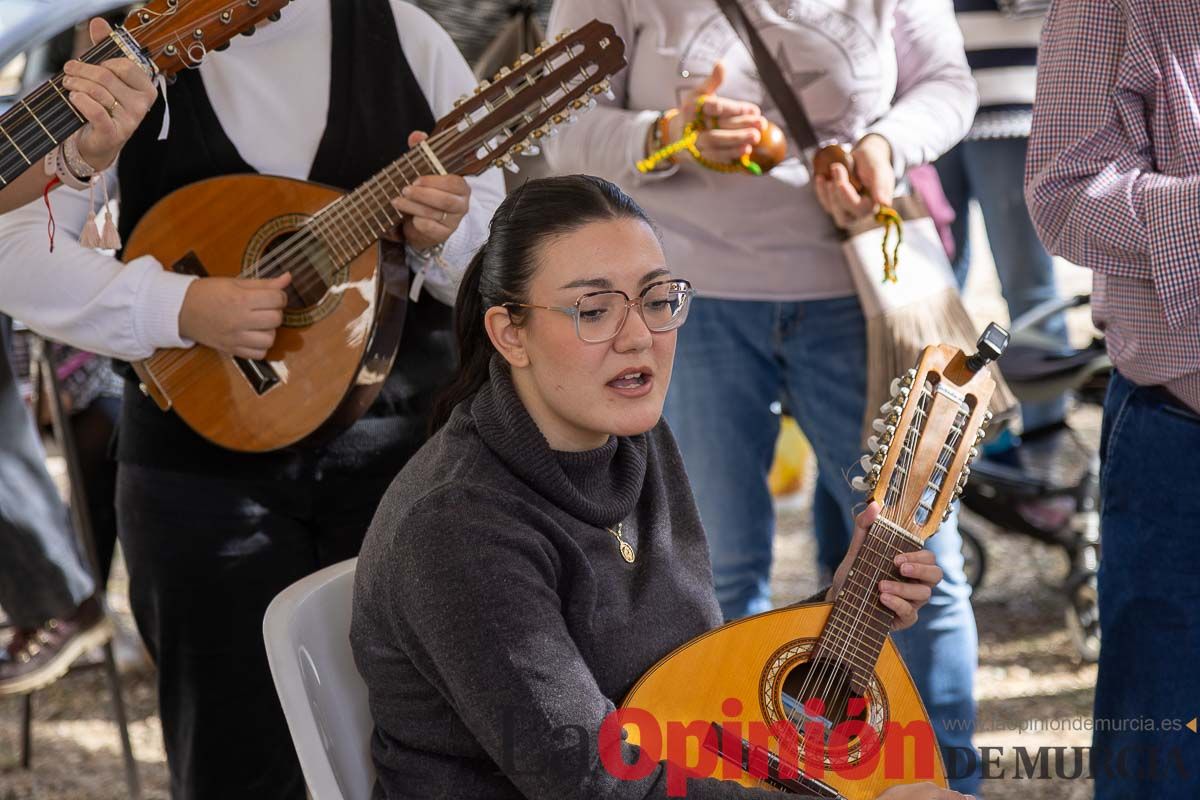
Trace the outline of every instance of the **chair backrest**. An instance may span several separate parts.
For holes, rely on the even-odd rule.
[[[375,777],[370,754],[370,740],[373,724],[368,708],[367,689],[353,662],[349,640],[353,586],[357,558],[322,569],[287,588],[272,601],[264,617],[264,637],[269,664],[311,796],[316,800],[369,800]]]

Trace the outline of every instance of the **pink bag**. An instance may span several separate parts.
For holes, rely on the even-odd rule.
[[[956,213],[946,197],[936,170],[932,165],[927,164],[911,168],[906,173],[914,193],[920,196],[933,222],[949,260],[953,262],[956,254],[956,250],[950,225],[956,220]]]

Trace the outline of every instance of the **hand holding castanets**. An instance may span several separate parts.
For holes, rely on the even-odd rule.
[[[848,154],[838,144],[824,148],[814,158],[814,188],[818,201],[839,228],[846,228],[855,222],[874,213],[878,207],[892,205],[896,179],[892,161],[891,146],[885,138],[876,134],[868,134],[859,141]]]
[[[724,79],[724,66],[719,60],[714,66],[713,73],[698,86],[686,94],[680,107],[666,111],[653,123],[647,137],[647,158],[637,164],[638,171],[647,172],[657,169],[686,150],[700,166],[722,172],[747,172],[758,175],[771,169],[786,156],[786,141],[780,129],[768,121],[754,103],[729,99],[715,94]]]
[[[700,132],[695,145],[703,157],[711,161],[725,163],[737,162],[742,156],[750,154],[754,146],[760,142],[768,122],[756,104],[732,99],[716,94],[724,80],[724,65],[718,60],[714,65],[712,74],[694,90],[686,94],[680,107],[668,113],[667,132],[668,141],[676,141],[682,137],[686,125],[698,112],[708,119],[708,128]],[[703,97],[703,103],[696,102]]]

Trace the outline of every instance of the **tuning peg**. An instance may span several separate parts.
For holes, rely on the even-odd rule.
[[[870,474],[874,466],[870,455],[863,455],[860,459],[860,464],[865,474]]]
[[[964,466],[960,475],[959,479],[959,483],[965,485],[971,473],[970,467]]]
[[[985,412],[983,418],[983,422],[985,425],[990,423],[994,416],[990,410]]]
[[[966,462],[968,464],[974,461],[978,458],[979,454],[979,450],[973,446],[969,451]]]
[[[517,165],[511,156],[507,155],[499,159],[498,158],[498,163],[505,169],[515,174],[519,172],[519,165]]]
[[[986,430],[981,426],[976,433],[976,443],[982,442],[986,435]]]
[[[889,394],[894,397],[898,394],[901,387],[901,382],[900,378],[894,378],[889,387]]]
[[[880,444],[880,439],[876,436],[870,436],[867,442],[867,449],[873,452],[879,448]]]
[[[895,408],[894,404],[890,401],[880,406],[880,413],[886,417],[892,413]]]
[[[886,427],[882,418],[875,418],[872,423],[872,428],[875,432],[879,433],[883,433],[885,431]]]
[[[226,50],[230,47],[230,43],[231,42],[227,41],[222,44],[214,48],[215,51],[220,52]]]
[[[256,31],[256,26],[251,25],[247,28],[241,32],[241,35],[248,37],[253,35]]]
[[[567,37],[573,33],[573,29],[568,28],[565,29],[555,37],[555,42],[560,41]]]
[[[860,492],[865,492],[869,491],[871,487],[864,478],[857,476],[851,479],[851,485],[854,490]]]
[[[533,60],[532,56],[527,53],[522,53],[514,64],[514,68],[518,69],[522,67],[526,64]]]
[[[282,13],[280,10],[276,10],[268,15],[268,19],[273,22],[277,22],[282,18]]]
[[[942,523],[946,522],[950,517],[953,510],[952,506],[948,504],[942,516]]]
[[[888,445],[882,443],[875,452],[872,461],[877,464],[882,464],[886,459],[889,449]]]

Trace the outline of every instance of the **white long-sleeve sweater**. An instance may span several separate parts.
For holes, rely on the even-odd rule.
[[[46,206],[39,200],[0,217],[0,310],[53,338],[105,355],[128,359],[146,358],[157,348],[187,346],[178,331],[179,312],[191,278],[165,272],[153,257],[138,258],[124,265],[107,255],[81,247],[77,240],[87,215],[88,193],[61,188],[50,194],[57,226],[54,253],[48,251]],[[211,54],[200,69],[205,88],[220,123],[244,160],[261,173],[306,179],[324,130],[329,102],[332,35],[329,0],[306,0],[289,5],[280,21],[262,28],[252,37],[237,37],[227,51]],[[403,51],[436,118],[450,111],[454,98],[473,89],[476,80],[446,33],[426,14],[403,0],[391,0]],[[468,179],[472,191],[470,212],[445,246],[446,271],[429,269],[424,286],[441,302],[453,304],[460,277],[475,250],[486,239],[489,221],[504,194],[503,179],[495,169]],[[115,167],[106,176],[111,193],[117,193]],[[396,139],[396,156],[406,149],[406,142]],[[428,266],[410,257],[414,269]]]
[[[555,171],[594,173],[619,183],[650,213],[663,231],[666,254],[675,274],[690,279],[702,295],[730,299],[791,301],[846,296],[854,292],[833,225],[818,204],[794,144],[789,142],[789,159],[763,177],[723,174],[703,169],[684,157],[680,169],[641,177],[633,165],[643,154],[647,129],[659,111],[679,105],[683,95],[710,74],[717,59],[723,60],[727,76],[719,94],[760,104],[769,119],[787,129],[758,79],[750,56],[713,0],[557,0],[551,15],[550,33],[578,27],[594,17],[612,24],[625,42],[629,65],[614,81],[615,102],[596,108],[546,144],[547,157]],[[898,168],[929,162],[948,150],[967,132],[976,108],[976,94],[950,0],[740,0],[797,90],[820,137],[852,142],[872,131],[890,141]]]

